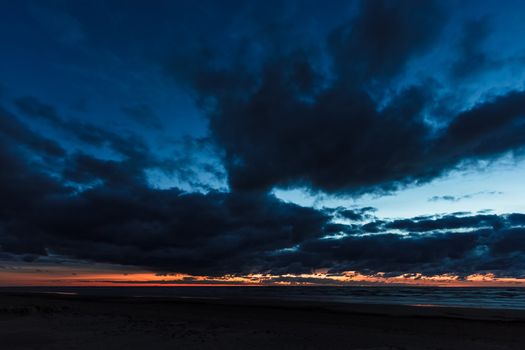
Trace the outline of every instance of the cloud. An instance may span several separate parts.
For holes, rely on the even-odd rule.
[[[274,261],[273,273],[281,273],[295,265],[294,273],[302,273],[315,268],[324,267],[331,273],[339,273],[345,271],[359,271],[366,274],[384,272],[390,275],[398,275],[409,272],[420,273],[427,276],[451,273],[460,276],[464,276],[474,273],[493,271],[496,275],[518,277],[523,274],[525,263],[522,244],[513,245],[523,233],[523,226],[513,226],[511,215],[491,216],[478,216],[460,217],[448,216],[433,220],[404,219],[377,223],[377,233],[369,234],[364,225],[360,234],[353,234],[337,239],[311,239],[306,241],[295,251],[284,254]],[[394,228],[404,233],[389,233]]]
[[[89,145],[98,146],[98,147],[107,145],[122,155],[131,159],[137,160],[141,158],[152,157],[146,153],[149,151],[146,145],[141,138],[133,134],[123,135],[92,124],[88,122],[72,118],[65,118],[59,115],[54,107],[41,101],[37,98],[32,96],[25,96],[14,100],[15,105],[21,113],[34,118],[38,118],[47,122],[57,129],[68,134]]]
[[[173,158],[160,156],[135,132],[114,132],[84,119],[62,116],[58,109],[31,95],[14,99],[14,111],[0,108],[0,259],[30,261],[61,259],[139,266],[154,271],[220,276],[227,274],[271,273],[275,275],[305,273],[323,269],[335,274],[350,270],[366,274],[468,274],[488,271],[498,276],[520,276],[525,270],[525,247],[520,242],[525,224],[524,214],[459,213],[402,219],[376,218],[373,208],[310,209],[281,201],[270,193],[275,188],[299,188],[341,196],[388,192],[430,181],[452,170],[508,154],[521,155],[525,145],[525,91],[511,90],[481,97],[477,102],[446,110],[447,116],[440,121],[431,113],[446,103],[436,80],[411,76],[411,66],[438,47],[450,17],[440,3],[433,1],[362,1],[351,20],[334,23],[317,45],[295,38],[296,31],[287,24],[289,17],[261,11],[253,37],[242,32],[219,41],[213,32],[195,52],[196,39],[190,34],[171,62],[161,59],[169,76],[190,87],[209,122],[209,135],[199,139],[184,139]],[[479,71],[489,68],[480,47],[490,28],[479,22],[469,25],[453,72],[458,76],[472,75],[471,64]],[[145,127],[161,127],[150,106],[129,102],[120,111]],[[176,176],[202,191],[187,192],[176,186],[152,186],[147,175],[154,171]],[[197,183],[204,172],[218,179],[228,178],[223,192]],[[92,37],[92,28],[81,20],[82,38],[69,38],[72,43]],[[197,152],[212,152],[223,164],[197,158]],[[479,194],[438,196],[431,199],[455,201]],[[99,45],[105,49],[115,40],[114,36]]]
[[[144,184],[150,180],[144,175],[148,172],[155,172],[170,178],[178,180],[179,184],[185,184],[192,188],[206,190],[213,188],[222,187],[224,172],[222,165],[215,161],[216,156],[214,146],[205,138],[185,138],[178,142],[176,152],[164,157],[154,154],[145,140],[133,132],[117,132],[96,125],[86,121],[61,116],[55,108],[33,96],[25,96],[14,100],[15,106],[23,115],[46,122],[56,130],[68,138],[80,143],[80,149],[94,147],[104,154],[109,150],[116,153],[118,160],[106,156],[101,158],[85,151],[74,152],[64,159],[60,170],[69,181],[84,184],[91,184],[95,181],[100,180],[116,186],[123,182]],[[206,181],[198,181],[206,176]]]
[[[433,196],[428,199],[429,202],[446,201],[453,202],[457,202],[466,199],[470,199],[477,196],[487,196],[500,195],[504,193],[500,191],[481,191],[475,193],[457,196],[449,195]]]
[[[517,69],[524,64],[525,57],[521,51],[512,55],[506,55],[503,51],[495,50],[488,45],[490,39],[494,39],[495,24],[491,17],[486,16],[479,18],[466,20],[462,25],[461,32],[459,39],[454,48],[455,59],[451,63],[449,74],[456,84],[469,80],[475,81],[474,78],[491,73],[508,69]]]
[[[112,133],[104,133],[111,145],[115,145],[128,157],[120,160],[107,160],[83,153],[51,154],[49,162],[62,164],[62,172],[48,174],[43,166],[34,167],[31,159],[18,151],[19,140],[31,139],[33,135],[13,139],[12,134],[0,134],[0,190],[4,194],[0,200],[0,245],[2,253],[21,260],[37,260],[41,257],[61,256],[77,259],[147,267],[153,269],[181,270],[192,273],[223,274],[231,271],[246,272],[258,270],[263,255],[285,247],[296,245],[308,237],[318,235],[327,221],[325,214],[316,210],[282,202],[265,193],[237,194],[212,191],[207,193],[186,193],[178,189],[159,190],[151,188],[145,180],[144,168],[151,166],[147,159],[148,152],[136,152],[133,144],[128,151]],[[75,133],[80,129],[76,123],[65,123],[61,118],[52,117],[56,126]],[[32,147],[33,155],[46,154],[47,148]],[[75,183],[89,183],[92,185],[79,191]]]
[[[457,53],[458,57],[451,67],[451,74],[457,79],[461,79],[472,75],[481,72],[496,68],[499,62],[494,61],[483,49],[483,45],[485,41],[491,33],[489,19],[486,17],[481,19],[471,20],[464,23],[460,40],[457,46]]]
[[[402,4],[379,1],[363,2],[359,12],[353,20],[335,29],[326,39],[326,49],[319,52],[299,47],[283,52],[266,48],[269,57],[258,65],[243,63],[243,56],[235,57],[231,65],[214,63],[213,54],[192,56],[173,62],[171,67],[188,67],[182,80],[179,73],[174,76],[192,86],[208,114],[212,138],[223,151],[230,188],[235,191],[268,191],[274,188],[303,188],[333,194],[355,194],[392,191],[411,185],[425,183],[452,170],[475,164],[481,160],[491,160],[510,152],[522,154],[524,144],[525,92],[518,90],[483,99],[473,106],[447,112],[446,120],[451,122],[438,126],[430,113],[443,102],[437,83],[427,80],[415,81],[394,89],[396,78],[407,74],[407,65],[419,56],[426,54],[437,44],[449,16],[434,2]],[[388,91],[378,95],[377,91]]]
[[[395,274],[414,272],[429,275],[448,273],[463,275],[479,272],[491,272],[498,276],[520,275],[525,268],[525,250],[519,242],[525,223],[525,215],[516,213],[507,215],[475,215],[455,214],[399,220],[378,219],[373,216],[373,208],[338,208],[334,210],[307,208],[284,202],[265,192],[229,192],[187,193],[177,189],[152,189],[125,159],[108,161],[85,155],[53,155],[55,161],[65,164],[67,170],[58,177],[33,166],[31,160],[17,152],[17,142],[1,133],[1,148],[0,191],[5,195],[0,198],[0,248],[3,259],[34,262],[66,259],[137,266],[154,271],[187,273],[194,275],[221,276],[228,274],[270,273],[274,275],[308,273],[322,268],[334,273],[356,271],[366,274],[386,273]],[[71,185],[79,175],[101,180],[81,191]],[[333,219],[339,217],[350,219],[350,224],[335,224]],[[34,148],[34,152],[43,153],[46,149]]]
[[[458,214],[452,214],[434,219],[421,219],[423,220],[405,219],[395,220],[388,223],[383,226],[387,229],[398,229],[411,232],[420,232],[440,230],[445,230],[465,228],[474,228],[487,227],[500,228],[504,225],[501,216],[493,215],[458,216]]]
[[[442,196],[434,196],[428,199],[428,201],[432,202],[441,201],[439,200],[454,202],[458,201],[461,199],[466,198],[462,196],[458,197],[449,195],[444,195]]]
[[[14,115],[0,106],[0,132],[5,143],[6,142],[13,143],[13,146],[17,145],[19,150],[22,151],[21,146],[25,148],[47,156],[60,156],[65,154],[64,150],[57,142],[41,136],[34,132],[24,124]]]
[[[342,207],[334,209],[330,212],[337,217],[354,221],[362,221],[368,219],[374,218],[373,213],[378,210],[374,207],[370,207],[356,208],[349,209]],[[329,211],[327,208],[325,211]]]
[[[447,19],[443,8],[435,1],[420,2],[411,0],[392,2],[378,0],[380,1],[364,1],[360,2],[359,14],[354,20],[338,28],[331,33],[328,41],[337,71],[338,77],[354,83],[365,83],[372,79],[384,79],[401,73],[411,58],[428,50],[440,35]]]

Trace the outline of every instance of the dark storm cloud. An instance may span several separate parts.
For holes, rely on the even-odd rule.
[[[524,91],[513,91],[504,95],[495,97],[479,104],[457,116],[447,127],[437,146],[438,152],[449,156],[451,161],[463,159],[489,158],[509,150],[522,151],[525,141],[525,95]]]
[[[336,238],[332,236],[305,240],[295,251],[284,252],[272,261],[271,270],[277,274],[286,272],[305,273],[322,266],[332,273],[339,273],[345,271],[357,271],[370,274],[385,272],[390,275],[398,275],[409,272],[431,275],[447,273],[451,272],[460,276],[481,272],[493,272],[497,275],[503,276],[522,277],[525,269],[525,258],[523,246],[520,242],[523,238],[524,214],[496,215],[467,215],[461,213],[460,217],[453,214],[431,218],[426,217],[398,220],[377,220],[361,225],[338,225],[335,229],[345,234]],[[399,230],[401,234],[389,233],[393,230]]]
[[[50,178],[22,166],[16,179],[16,188],[9,183],[7,178],[12,168],[2,168],[0,173],[3,183],[2,193],[9,194],[0,201],[1,213],[0,247],[3,251],[23,257],[54,254],[93,261],[135,265],[156,269],[166,269],[192,273],[215,274],[258,271],[260,258],[267,252],[294,245],[320,233],[326,221],[325,215],[315,210],[283,203],[270,196],[262,194],[227,194],[223,193],[189,194],[176,190],[154,190],[134,182],[130,183],[125,179],[115,178],[113,182],[77,193],[55,182]],[[101,170],[86,169],[94,178],[100,176]]]
[[[334,67],[335,81],[325,88],[328,79],[320,70],[320,62],[310,55],[308,50],[294,50],[285,53],[277,52],[254,73],[239,63],[230,70],[207,65],[212,69],[206,70],[207,61],[197,60],[185,70],[186,76],[203,97],[211,98],[216,108],[210,114],[210,124],[214,138],[226,152],[225,160],[231,187],[236,190],[266,190],[274,186],[307,186],[329,192],[348,191],[357,192],[369,190],[374,187],[392,188],[394,182],[412,182],[416,176],[435,176],[441,169],[427,169],[423,164],[426,158],[426,144],[431,135],[431,130],[423,121],[421,114],[430,95],[424,86],[416,86],[407,88],[394,97],[394,103],[383,111],[379,111],[375,102],[365,89],[369,85],[390,78],[400,73],[410,59],[422,53],[435,42],[445,21],[439,7],[429,2],[410,2],[410,6],[399,6],[386,2],[375,1],[363,3],[359,16],[353,21],[335,30],[328,39],[328,52]]]
[[[254,71],[241,64],[219,69],[204,60],[199,60],[186,71],[186,78],[208,103],[211,131],[215,140],[225,151],[225,162],[232,190],[267,190],[273,187],[303,187],[333,193],[360,193],[368,191],[393,190],[405,185],[426,182],[467,162],[474,163],[478,160],[495,158],[509,151],[521,152],[525,143],[524,134],[525,100],[523,91],[513,91],[481,102],[469,109],[447,117],[453,121],[449,125],[439,129],[425,120],[425,114],[438,103],[432,84],[416,84],[394,92],[384,107],[374,96],[375,89],[389,89],[389,80],[405,72],[406,65],[415,57],[427,52],[436,44],[447,17],[436,3],[428,2],[410,2],[410,6],[378,1],[363,2],[358,16],[348,24],[334,30],[327,40],[327,55],[333,67],[331,77],[322,72],[321,63],[306,50],[283,54],[278,52]],[[468,42],[462,45],[467,53],[473,50]],[[463,53],[463,60],[475,60]]]
[[[503,226],[502,218],[496,215],[457,216],[453,214],[434,219],[425,219],[421,220],[405,219],[397,220],[387,223],[384,227],[388,229],[398,229],[413,232],[419,232],[441,230],[465,228],[477,228],[485,226],[496,228],[501,228]]]
[[[414,177],[435,174],[439,169],[423,168],[430,130],[423,124],[419,114],[424,92],[419,88],[413,88],[399,96],[399,105],[385,112],[377,112],[369,96],[362,92],[348,93],[344,88],[330,89],[317,96],[314,104],[297,98],[287,89],[289,71],[282,71],[283,66],[279,65],[274,72],[268,75],[257,93],[246,104],[242,98],[239,105],[228,100],[219,113],[211,117],[211,127],[217,141],[226,151],[226,162],[231,187],[237,190],[268,189],[274,186],[307,186],[329,192],[349,191],[354,192],[363,192],[373,187],[391,187],[393,181],[414,181]]]
[[[207,194],[185,193],[179,190],[154,190],[147,185],[143,167],[152,166],[145,160],[148,152],[135,152],[135,145],[129,144],[130,152],[119,143],[119,149],[129,157],[121,160],[103,160],[87,154],[53,154],[53,161],[64,165],[60,176],[44,172],[42,167],[33,167],[31,160],[19,152],[21,141],[32,140],[32,134],[18,132],[15,139],[8,133],[0,133],[0,157],[3,166],[0,170],[0,189],[3,195],[0,201],[0,246],[3,253],[17,256],[22,260],[37,260],[40,256],[59,255],[78,259],[144,266],[149,268],[185,271],[190,273],[221,274],[233,271],[243,272],[258,271],[260,255],[297,244],[305,239],[319,234],[327,221],[325,214],[315,210],[281,202],[272,196],[262,193],[233,194],[213,192]],[[53,113],[44,113],[40,105],[39,115],[48,115],[57,127],[76,134],[79,127],[76,123],[66,123]],[[75,183],[94,183],[93,187],[80,191],[76,191]],[[46,154],[48,148],[32,147],[33,155]],[[108,142],[113,145],[114,134],[103,134],[109,137]],[[5,113],[4,119],[14,117]]]
[[[405,237],[399,235],[385,234],[359,237],[355,236],[349,237],[339,240],[322,240],[312,241],[305,244],[301,254],[315,256],[314,265],[321,263],[325,259],[330,259],[332,263],[330,267],[333,272],[344,271],[393,272],[397,273],[408,272],[422,272],[426,274],[436,274],[443,273],[443,270],[453,271],[459,274],[458,266],[451,270],[449,262],[447,267],[442,266],[449,261],[453,264],[459,264],[475,247],[480,234],[431,234],[424,237],[413,236]]]
[[[283,205],[271,199],[259,198],[237,198],[223,194],[193,195],[167,191],[145,193],[133,202],[126,196],[114,198],[120,194],[93,193],[94,199],[86,204],[102,212],[97,222],[97,228],[87,227],[85,234],[87,240],[85,253],[78,256],[78,247],[74,244],[62,248],[80,258],[154,267],[154,268],[205,274],[221,274],[233,271],[244,272],[257,271],[259,258],[266,251],[295,244],[306,237],[317,233],[322,222],[322,216],[314,211],[293,206]],[[158,202],[164,202],[163,211],[158,208]],[[115,251],[120,251],[119,257],[115,260]],[[111,209],[116,203],[121,203],[116,209]],[[115,223],[118,217],[121,224]]]
[[[319,239],[307,241],[296,251],[283,254],[272,262],[272,272],[277,273],[290,272],[305,273],[321,266],[328,269],[330,273],[339,273],[345,271],[357,271],[367,274],[383,272],[393,276],[409,272],[431,275],[451,273],[461,276],[482,272],[492,272],[499,276],[523,277],[525,269],[525,259],[523,247],[523,228],[493,228],[475,229],[464,232],[447,231],[444,225],[444,231],[404,235],[384,233],[363,236],[352,235],[339,239]]]

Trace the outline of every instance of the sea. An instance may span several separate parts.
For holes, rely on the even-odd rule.
[[[0,292],[59,294],[66,295],[120,297],[192,299],[248,299],[278,301],[305,301],[368,304],[389,304],[423,306],[480,308],[525,310],[525,288],[515,287],[420,287],[376,286],[372,287],[340,286],[335,287],[319,286],[276,286],[254,287],[214,286],[184,287],[168,286],[170,287],[8,287],[0,288]]]

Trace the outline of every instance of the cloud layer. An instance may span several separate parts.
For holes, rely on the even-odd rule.
[[[165,55],[147,57],[170,81],[190,89],[210,125],[207,137],[187,140],[180,157],[155,152],[142,135],[143,129],[161,131],[164,124],[150,106],[132,101],[118,110],[137,125],[131,133],[105,128],[86,117],[78,119],[62,115],[57,108],[31,95],[0,101],[0,255],[1,259],[34,261],[65,257],[85,261],[139,266],[156,271],[213,276],[256,273],[297,274],[323,269],[333,273],[348,271],[391,274],[420,273],[427,275],[450,273],[462,276],[485,271],[501,276],[522,276],[525,269],[525,214],[494,215],[466,213],[400,219],[376,218],[373,208],[314,209],[283,202],[270,193],[274,188],[305,188],[313,193],[358,196],[365,193],[381,194],[425,183],[456,169],[471,166],[509,154],[520,157],[525,149],[525,91],[517,89],[496,92],[457,107],[451,106],[451,92],[436,78],[414,74],[442,43],[452,15],[439,1],[360,1],[352,17],[317,33],[321,43],[292,39],[295,34],[281,17],[273,23],[270,13],[261,12],[258,30],[196,45],[185,45]],[[443,76],[456,82],[496,68],[482,46],[490,31],[490,23],[483,20],[461,24],[462,39]],[[152,171],[182,179],[199,191],[154,187],[147,175]],[[228,192],[198,181],[204,174],[214,179],[227,176]],[[195,160],[193,153],[208,147],[214,150],[216,159]],[[431,199],[453,201],[463,198],[446,195]],[[75,41],[87,40],[88,28]]]

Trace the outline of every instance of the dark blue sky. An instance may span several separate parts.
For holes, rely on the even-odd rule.
[[[0,191],[0,259],[8,264],[70,261],[124,265],[155,271],[208,275],[260,273],[307,273],[321,268],[332,272],[454,274],[493,273],[499,276],[521,277],[525,269],[524,232],[525,120],[525,5],[519,1],[328,1],[208,1],[196,3],[189,1],[3,1],[0,6]]]

